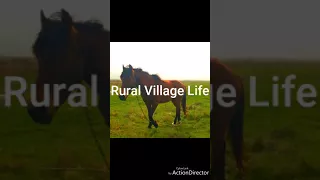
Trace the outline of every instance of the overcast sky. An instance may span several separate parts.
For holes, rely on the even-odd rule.
[[[271,57],[294,58],[320,58],[320,0],[211,0],[211,55],[218,57]]]
[[[0,55],[14,55],[25,56],[31,55],[31,46],[40,27],[40,9],[42,8],[47,16],[54,12],[64,8],[77,20],[88,20],[92,18],[100,20],[108,30],[110,27],[110,0],[92,0],[88,1],[80,0],[56,0],[52,1],[38,0],[30,0],[26,1],[20,0],[2,0],[0,7]]]
[[[119,79],[123,69],[122,67],[130,64],[135,68],[141,68],[151,74],[157,74],[165,80],[210,80],[210,68],[209,64],[210,54],[210,42],[111,42],[110,47],[111,47],[110,54],[111,58],[110,67],[110,79]]]
[[[269,57],[300,58],[320,58],[320,1],[316,0],[211,0],[211,52],[212,56],[221,57]],[[70,0],[66,1],[62,0],[49,1],[37,0],[21,1],[23,0],[3,0],[0,7],[0,55],[31,55],[30,49],[40,25],[39,18],[39,12],[42,7],[47,15],[63,7],[67,9],[76,19],[83,20],[94,18],[101,20],[108,29],[110,28],[110,0],[102,0],[82,1]]]

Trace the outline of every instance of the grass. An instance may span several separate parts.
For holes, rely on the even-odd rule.
[[[299,61],[293,62],[285,61],[235,61],[225,62],[237,73],[243,77],[245,83],[246,93],[245,127],[245,141],[247,161],[247,180],[315,180],[320,178],[320,158],[319,154],[320,150],[320,108],[318,104],[311,108],[304,108],[300,106],[296,100],[296,94],[298,87],[304,84],[313,84],[318,91],[320,87],[320,76],[319,71],[320,63],[315,61]],[[297,78],[291,82],[297,86],[292,91],[292,107],[288,108],[284,107],[284,89],[279,89],[279,107],[250,107],[249,100],[250,86],[249,82],[250,76],[256,76],[257,94],[257,101],[265,100],[272,101],[272,76],[279,76],[279,84],[283,84],[285,77],[291,74],[295,74]],[[228,167],[227,172],[229,177],[235,176],[234,160],[228,145]],[[315,98],[306,98],[307,101],[316,100],[319,104],[319,97]]]
[[[201,95],[197,96],[193,96],[191,95],[187,96],[187,110],[188,114],[185,118],[181,108],[181,124],[177,126],[171,126],[175,116],[175,107],[172,102],[160,104],[157,108],[153,117],[158,122],[159,126],[158,128],[147,129],[149,122],[147,109],[141,97],[142,96],[129,96],[126,101],[120,101],[117,95],[115,94],[110,96],[110,108],[111,130],[110,129],[111,138],[210,138],[210,96]],[[194,92],[193,87],[201,85],[205,88],[209,88],[210,84],[209,81],[187,81],[183,83],[187,86],[191,87],[190,91]],[[111,85],[121,86],[121,81],[111,81]]]
[[[92,169],[101,170],[105,168],[104,163],[88,127],[84,110],[80,108],[71,108],[66,104],[61,108],[50,126],[43,126],[35,124],[28,116],[25,108],[20,105],[16,98],[14,99],[13,106],[9,108],[0,106],[0,180],[18,180],[22,179],[29,180],[43,179],[50,180],[61,180],[59,179],[71,180],[75,179],[80,180],[87,180],[91,179],[98,180],[102,180],[109,179],[109,173],[90,170]],[[10,63],[10,61],[1,59],[0,62],[0,94],[3,94],[4,76],[13,75],[23,77],[30,83],[34,83],[35,75],[34,61],[29,60],[19,60],[15,59]],[[90,115],[99,140],[107,156],[107,161],[110,163],[109,129],[107,129],[101,116],[97,109],[90,107]],[[67,168],[85,168],[88,170],[72,170]],[[47,168],[62,168],[62,170],[46,169]]]
[[[320,62],[296,61],[269,61],[235,61],[225,62],[237,73],[242,76],[245,82],[246,94],[245,127],[245,146],[247,162],[247,180],[320,180],[320,108],[318,104],[312,108],[303,108],[294,99],[297,88],[292,90],[292,108],[283,108],[283,101],[280,102],[279,107],[249,107],[249,76],[257,76],[257,100],[272,100],[272,76],[279,75],[279,84],[283,83],[286,76],[292,74],[296,75],[297,79],[292,81],[297,87],[305,83],[313,84],[319,91],[320,85],[320,76],[319,72]],[[98,172],[66,171],[49,171],[39,169],[43,167],[71,167],[102,168],[103,164],[89,131],[82,109],[74,109],[64,106],[54,120],[53,124],[47,127],[34,124],[27,115],[24,109],[15,102],[15,106],[11,108],[0,108],[0,179],[10,180],[21,179],[46,179],[50,180],[67,179],[106,179],[107,174]],[[193,105],[208,100],[205,98],[201,101],[195,97],[188,96],[187,105],[196,109],[189,109],[190,116],[186,119],[182,118],[182,125],[172,128],[171,123],[174,117],[174,109],[171,103],[159,105],[154,118],[159,121],[159,129],[147,129],[148,122],[144,119],[136,97],[131,97],[125,102],[119,101],[116,97],[112,97],[111,108],[112,137],[159,137],[163,136],[170,137],[188,137],[205,136],[208,130],[204,129],[198,117],[208,117],[207,110],[201,108],[209,104]],[[21,68],[3,68],[8,65],[0,62],[0,85],[3,85],[3,75],[13,74],[26,77],[30,81],[34,79],[34,70],[22,70],[30,66],[21,64]],[[104,148],[109,152],[109,138],[104,132],[108,132],[99,113],[96,109],[90,109],[94,120],[95,128],[99,135],[99,140],[104,143]],[[227,174],[230,179],[236,174],[234,159],[228,144],[227,149]],[[145,113],[145,108],[140,97],[139,101]],[[280,90],[280,100],[283,100],[283,90]],[[21,63],[14,62],[15,67]],[[314,99],[319,103],[319,98]]]

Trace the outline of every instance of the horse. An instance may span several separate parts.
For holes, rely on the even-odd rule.
[[[44,85],[49,83],[50,89],[50,103],[52,104],[54,97],[52,90],[53,85],[64,84],[66,88],[59,90],[59,101],[58,106],[50,107],[43,106],[35,107],[28,98],[27,103],[27,111],[32,120],[36,123],[46,125],[51,124],[54,115],[69,96],[71,92],[66,90],[73,84],[79,84],[84,82],[90,85],[96,83],[99,100],[98,107],[104,119],[107,126],[110,127],[110,120],[108,111],[109,103],[109,97],[106,92],[109,90],[109,77],[110,47],[110,32],[104,28],[102,24],[98,22],[89,21],[79,22],[74,22],[70,14],[64,8],[54,14],[54,17],[47,18],[42,9],[40,12],[40,17],[41,29],[32,47],[32,51],[37,61],[38,69],[36,80],[36,99],[38,103],[44,100]],[[95,83],[90,80],[94,74],[97,78]]]
[[[159,103],[166,103],[170,101],[173,103],[176,108],[176,114],[174,120],[172,124],[176,126],[177,120],[180,125],[181,116],[180,118],[181,104],[185,116],[187,115],[186,102],[186,86],[179,81],[175,80],[162,80],[158,75],[154,74],[150,74],[146,72],[139,68],[133,68],[130,64],[127,68],[123,66],[123,70],[120,76],[122,83],[120,90],[121,91],[125,92],[126,90],[130,91],[129,93],[119,94],[119,100],[125,101],[131,92],[131,89],[138,88],[140,87],[141,95],[144,102],[148,110],[148,114],[149,122],[148,128],[152,128],[152,124],[156,128],[158,128],[158,123],[153,119],[153,115]],[[148,94],[147,89],[155,85],[158,87],[162,86],[163,94],[153,94],[155,93]],[[164,94],[165,89],[170,91],[173,89],[177,90],[179,89],[183,91],[183,92],[179,94],[174,97],[170,96],[173,94]]]
[[[211,72],[210,83],[212,87],[212,93],[211,100],[213,103],[212,108],[210,113],[211,119],[211,160],[212,176],[213,180],[225,180],[225,149],[226,143],[227,133],[229,133],[233,149],[233,153],[235,157],[237,168],[239,172],[240,177],[243,177],[244,173],[243,156],[243,134],[244,112],[244,91],[243,82],[240,76],[236,75],[230,68],[223,64],[219,60],[215,58],[210,58],[210,68]],[[220,104],[217,99],[217,93],[220,86],[228,84],[233,86],[236,92],[236,96],[234,98],[230,97],[224,99],[225,102],[235,101],[235,105],[230,107],[226,107]]]

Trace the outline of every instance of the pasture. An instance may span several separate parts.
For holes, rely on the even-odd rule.
[[[118,96],[115,94],[110,96],[110,108],[111,130],[110,129],[111,138],[210,138],[210,96],[201,95],[195,96],[187,95],[187,117],[184,117],[181,107],[181,124],[176,126],[171,126],[175,116],[175,107],[171,102],[160,104],[159,105],[156,110],[153,117],[158,122],[159,126],[156,130],[153,126],[152,130],[147,128],[149,122],[147,108],[142,100],[141,96],[134,96],[130,95],[126,101],[120,101]],[[204,88],[209,88],[210,84],[209,81],[185,81],[184,84],[193,88],[196,85],[203,85]],[[112,80],[110,85],[116,85],[121,88],[121,81]]]
[[[37,179],[56,180],[64,179],[67,180],[88,180],[92,179],[97,180],[102,180],[109,179],[109,172],[103,172],[105,165],[93,138],[90,132],[84,109],[80,108],[71,108],[66,104],[61,108],[50,126],[44,126],[35,124],[28,115],[25,108],[21,106],[15,98],[11,108],[0,106],[0,180],[13,180],[28,179],[33,180]],[[0,59],[0,94],[4,94],[4,77],[11,75],[23,77],[30,83],[34,83],[36,70],[36,65],[33,59],[25,58],[11,58],[9,57]],[[105,125],[104,121],[99,112],[96,108],[89,108],[89,115],[96,133],[106,155],[108,163],[110,163],[109,134],[109,130]],[[19,88],[16,83],[16,88]]]
[[[320,88],[320,75],[319,73],[320,63],[316,61],[284,61],[276,60],[240,61],[224,61],[237,73],[242,76],[245,82],[246,94],[246,106],[244,124],[244,133],[247,163],[247,180],[315,180],[320,178],[320,118],[319,93],[317,98],[304,98],[308,101],[315,100],[318,104],[311,108],[304,108],[300,106],[296,100],[296,93],[299,87],[303,84],[312,84],[319,92]],[[279,89],[279,107],[249,107],[250,88],[249,87],[249,76],[256,76],[257,96],[258,101],[268,100],[272,105],[272,92],[273,76],[279,76],[279,88],[284,82],[285,77],[291,74],[296,74],[296,80],[291,80],[296,87],[291,90],[292,104],[291,108],[284,107],[284,89]],[[230,178],[234,176],[235,163],[228,144],[228,149],[227,172]]]
[[[319,92],[320,86],[320,76],[319,72],[320,62],[298,61],[256,61],[238,60],[225,62],[244,78],[246,91],[245,127],[244,127],[247,164],[247,180],[318,180],[320,176],[320,115],[319,98],[315,98],[317,105],[312,108],[302,108],[295,99],[297,88],[292,89],[292,108],[283,107],[283,101],[279,102],[279,107],[249,107],[249,76],[257,76],[257,101],[272,100],[272,76],[279,75],[279,84],[284,83],[284,77],[294,73],[298,79],[292,81],[297,87],[303,84],[313,84]],[[55,168],[76,167],[100,169],[104,166],[88,127],[83,109],[79,108],[74,109],[64,105],[55,118],[52,125],[47,127],[34,124],[27,115],[25,109],[21,107],[15,101],[15,105],[11,108],[0,107],[0,179],[10,180],[21,179],[40,179],[53,180],[64,179],[68,180],[75,179],[105,179],[109,175],[103,172],[87,171],[54,170],[40,169],[48,167]],[[208,137],[208,129],[203,128],[205,121],[209,121],[209,101],[206,97],[188,96],[186,101],[190,113],[186,120],[182,115],[182,125],[173,128],[171,124],[174,117],[174,109],[172,103],[160,104],[154,117],[159,123],[159,129],[147,129],[148,120],[145,120],[139,105],[139,103],[146,114],[146,109],[141,98],[130,96],[124,103],[115,96],[111,98],[111,137]],[[26,77],[31,83],[35,76],[35,67],[30,59],[13,60],[0,60],[0,94],[3,94],[3,76],[8,75],[16,75]],[[94,127],[98,134],[106,152],[109,152],[109,134],[97,109],[90,107],[90,113],[94,122]],[[227,173],[230,179],[235,175],[235,163],[228,143]],[[279,90],[279,100],[283,100],[283,90]],[[185,82],[186,84],[200,82]]]

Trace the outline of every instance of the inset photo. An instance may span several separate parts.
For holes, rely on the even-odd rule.
[[[111,124],[110,135],[111,138],[210,138],[210,42],[110,42],[110,120]]]

